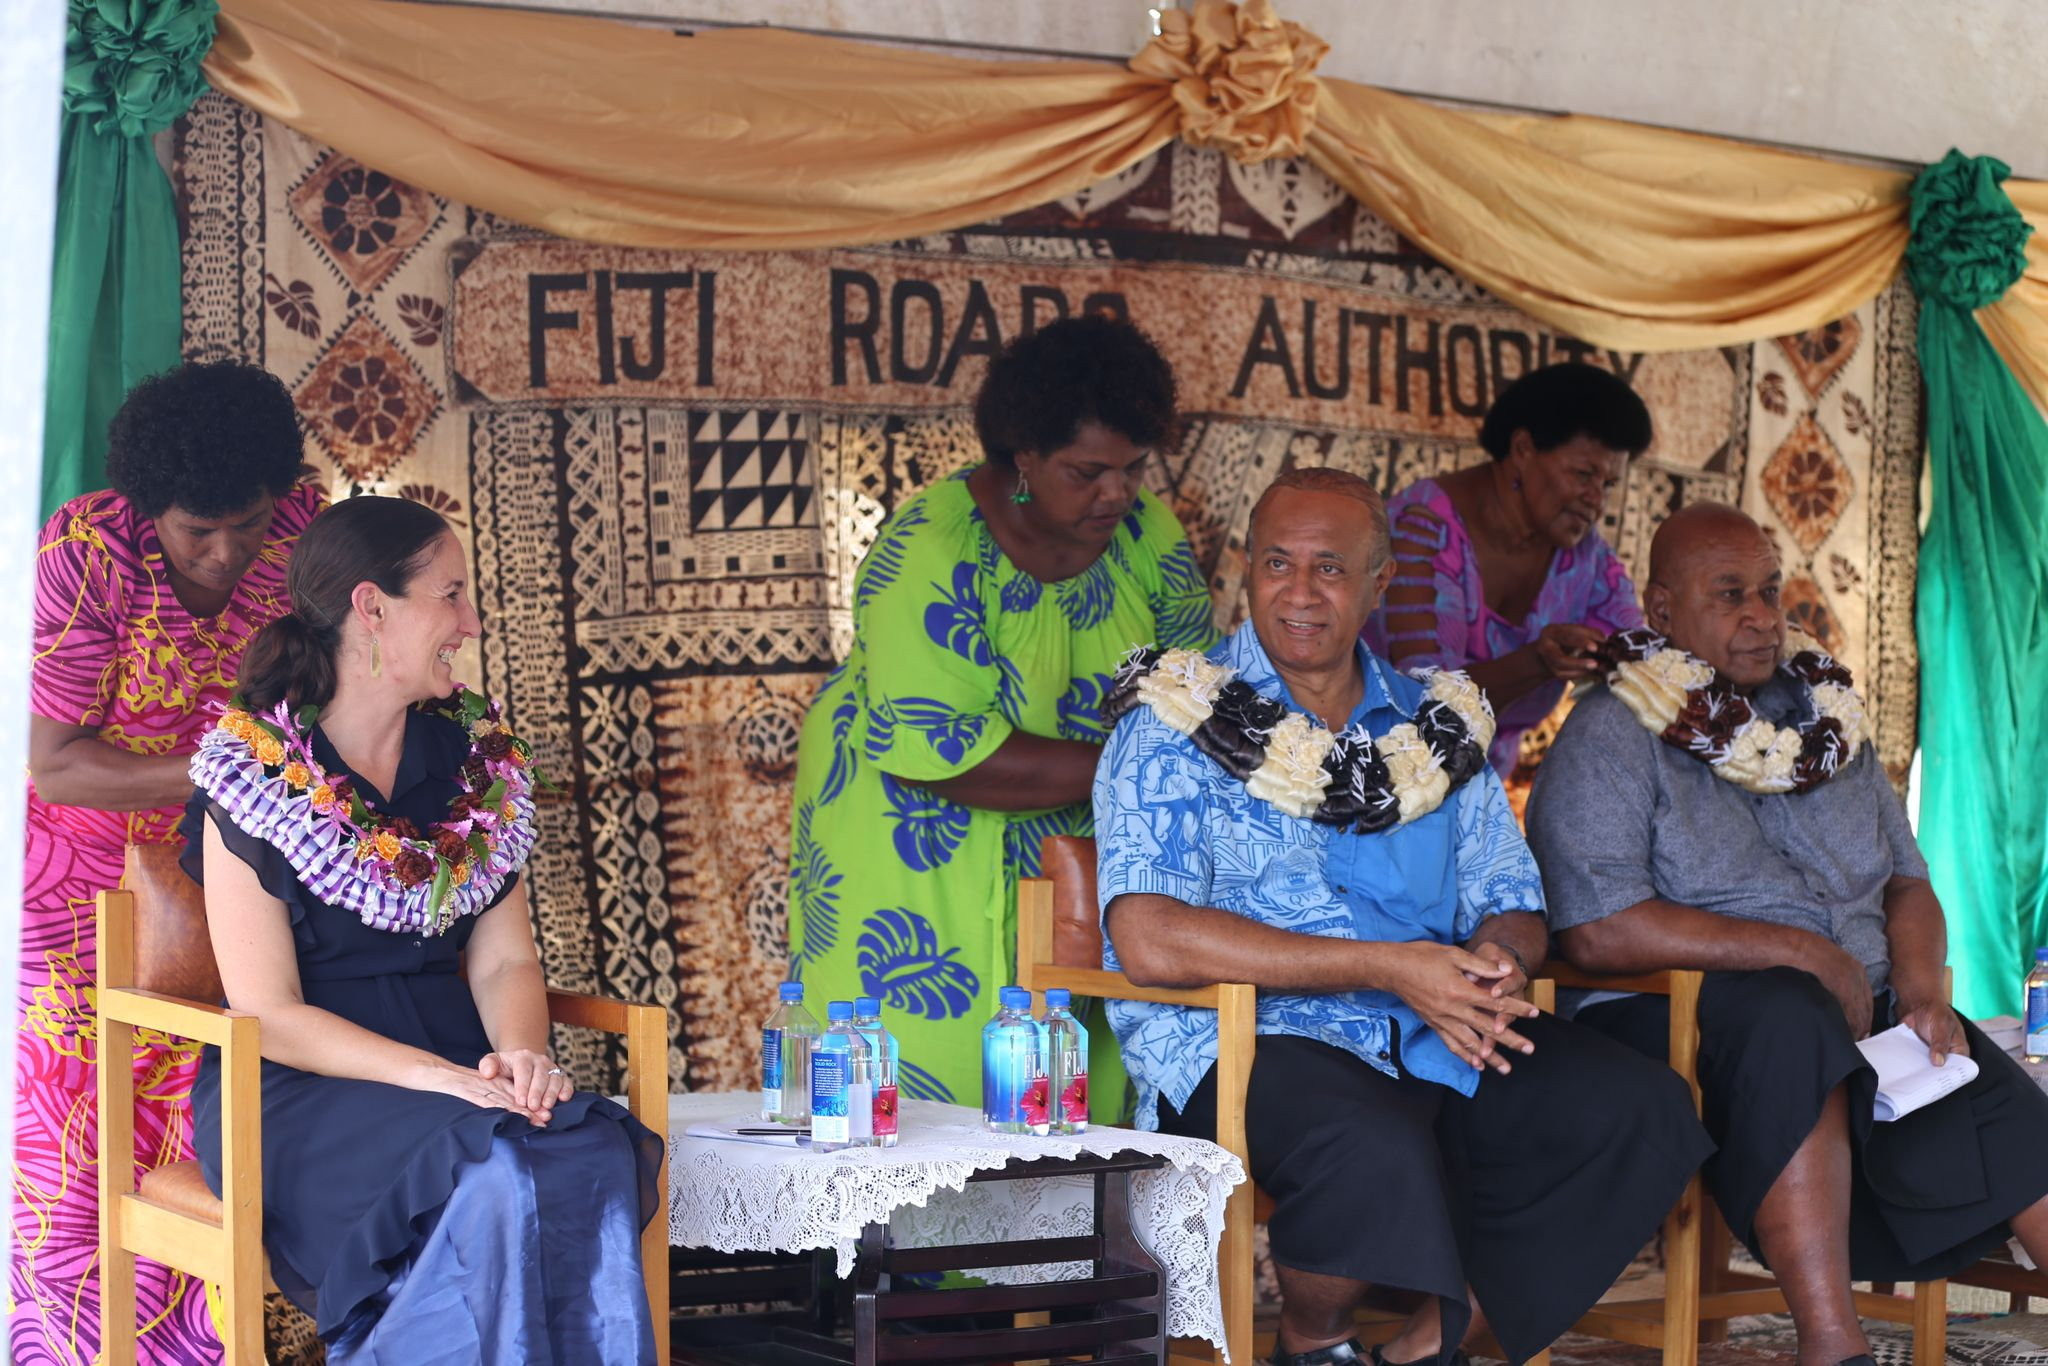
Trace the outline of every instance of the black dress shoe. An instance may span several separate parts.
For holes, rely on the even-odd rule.
[[[1419,1358],[1409,1362],[1392,1362],[1384,1356],[1379,1347],[1375,1346],[1371,1350],[1372,1366],[1430,1366],[1437,1360],[1435,1356]],[[1448,1366],[1469,1366],[1469,1360],[1462,1349],[1456,1349],[1450,1356]]]
[[[1271,1359],[1271,1366],[1351,1366],[1355,1363],[1365,1363],[1369,1360],[1362,1345],[1355,1339],[1300,1353],[1289,1353],[1276,1346]],[[1376,1363],[1378,1359],[1376,1349],[1370,1360]]]

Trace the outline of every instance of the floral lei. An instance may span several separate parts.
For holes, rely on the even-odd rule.
[[[1414,820],[1436,809],[1454,789],[1485,768],[1495,722],[1485,694],[1462,672],[1427,669],[1412,674],[1428,690],[1414,718],[1375,738],[1356,726],[1336,734],[1234,678],[1234,671],[1193,650],[1139,647],[1122,662],[1103,711],[1111,724],[1141,702],[1247,787],[1248,792],[1290,815],[1357,833],[1376,833]]]
[[[203,739],[191,765],[192,779],[245,833],[277,846],[315,897],[355,911],[366,925],[391,932],[440,935],[461,917],[483,911],[509,875],[522,865],[535,840],[531,747],[505,727],[498,704],[459,686],[453,695],[419,708],[462,724],[472,741],[458,779],[462,789],[445,819],[422,831],[410,821],[370,810],[347,775],[330,776],[314,756],[310,736],[319,708],[302,707],[294,714],[283,701],[266,714],[231,704]]]
[[[1670,645],[1665,637],[1645,627],[1618,632],[1596,648],[1596,656],[1607,670],[1608,686],[1645,727],[1671,745],[1708,764],[1716,775],[1754,793],[1805,792],[1826,782],[1854,758],[1867,732],[1865,707],[1847,670],[1804,634],[1789,634],[1790,653],[1778,669],[1806,689],[1815,716],[1802,725],[1781,727],[1758,714],[1752,704],[1703,661]]]

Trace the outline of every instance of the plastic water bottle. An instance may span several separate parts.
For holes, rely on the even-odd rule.
[[[1044,1031],[1030,1015],[1031,993],[1021,987],[1003,986],[999,992],[1000,1009],[982,1030],[985,1126],[992,1132],[1043,1135],[1049,1131],[1049,1085],[1046,1073]]]
[[[763,1027],[761,1064],[762,1082],[761,1118],[767,1122],[801,1126],[809,1123],[810,1063],[812,1048],[821,1030],[817,1021],[803,1006],[804,983],[789,980],[779,987],[780,1004]]]
[[[2033,1063],[2048,1061],[2048,947],[2036,949],[2034,966],[2025,981],[2026,1010],[2024,1052],[2027,1061]]]
[[[1071,992],[1063,988],[1050,988],[1045,991],[1046,1010],[1041,1023],[1044,1032],[1050,1097],[1054,1100],[1050,1117],[1050,1132],[1058,1134],[1078,1134],[1087,1132],[1089,1113],[1088,1088],[1088,1030],[1071,1014]]]
[[[828,1003],[828,1025],[818,1039],[811,1058],[811,1147],[818,1151],[833,1151],[867,1143],[866,1135],[871,1129],[871,1105],[868,1044],[853,1026],[853,1004],[845,1000]]]
[[[877,998],[864,996],[855,999],[853,1024],[863,1035],[869,1046],[871,1056],[870,1063],[873,1086],[872,1141],[875,1146],[892,1147],[898,1142],[897,1042],[880,1020],[880,1003]]]

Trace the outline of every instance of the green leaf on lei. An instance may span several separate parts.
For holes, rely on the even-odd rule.
[[[429,924],[434,933],[439,933],[441,911],[449,891],[451,880],[451,870],[446,861],[436,858],[437,872],[430,888],[427,913]]]

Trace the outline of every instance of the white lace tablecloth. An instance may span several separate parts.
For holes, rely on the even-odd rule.
[[[695,1123],[758,1124],[757,1092],[673,1095],[670,1099],[669,1243],[728,1252],[836,1249],[838,1275],[851,1276],[859,1237],[868,1224],[887,1221],[899,1246],[928,1246],[1084,1235],[1093,1231],[1092,1179],[1084,1176],[968,1184],[970,1174],[1001,1167],[1013,1159],[1096,1157],[1131,1151],[1164,1156],[1167,1166],[1131,1176],[1132,1226],[1166,1273],[1167,1333],[1225,1346],[1216,1256],[1228,1193],[1246,1177],[1236,1157],[1208,1141],[1109,1127],[1093,1127],[1086,1135],[1041,1137],[986,1133],[977,1110],[914,1100],[901,1101],[899,1145],[891,1149],[857,1148],[830,1153],[687,1136],[684,1129]],[[1057,1266],[992,1268],[974,1273],[999,1284],[1064,1279],[1090,1274],[1085,1262]]]

